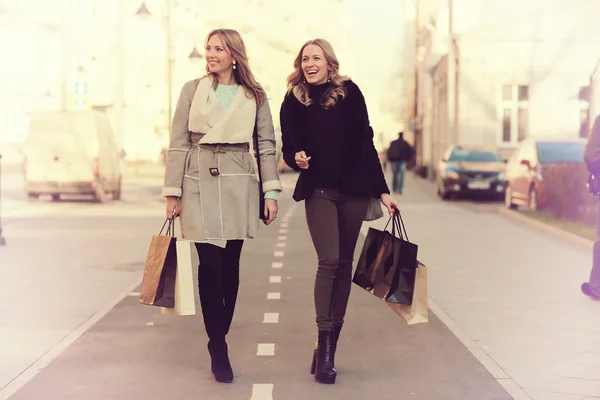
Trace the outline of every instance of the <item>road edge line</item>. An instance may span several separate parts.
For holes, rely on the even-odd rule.
[[[471,354],[490,374],[514,400],[530,400],[531,398],[487,353],[440,307],[428,296],[428,302],[429,310],[434,313],[437,317]],[[361,236],[366,237],[369,228],[363,224],[361,228]]]
[[[135,282],[131,284],[124,290],[79,325],[28,367],[3,387],[0,390],[0,400],[7,400],[22,388],[72,344],[113,309],[119,303],[141,284],[142,277],[136,277]]]

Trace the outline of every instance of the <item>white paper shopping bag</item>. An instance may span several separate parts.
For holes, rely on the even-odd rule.
[[[175,287],[175,303],[174,308],[161,308],[161,313],[165,315],[195,315],[195,288],[193,276],[193,266],[198,264],[195,248],[192,251],[193,242],[186,240],[177,240],[176,244],[177,256],[177,269]]]
[[[428,287],[427,268],[425,265],[418,261],[418,266],[416,274],[415,287],[413,295],[413,300],[411,305],[398,304],[386,302],[386,304],[400,316],[409,325],[428,322]]]

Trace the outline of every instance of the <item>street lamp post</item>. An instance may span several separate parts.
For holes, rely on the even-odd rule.
[[[168,113],[166,117],[166,127],[169,129],[171,121],[173,98],[172,97],[173,75],[173,69],[174,61],[172,53],[173,45],[171,14],[175,0],[165,0],[165,19],[166,51],[166,58],[167,62],[166,67],[166,76],[168,95]],[[135,14],[141,19],[148,19],[152,14],[148,9],[144,1]],[[188,57],[191,61],[199,61],[203,56],[198,50],[195,45]]]
[[[0,246],[2,246],[6,245],[6,239],[3,237],[2,232],[1,211],[0,213]],[[2,176],[1,163],[2,156],[0,153],[0,200],[1,198],[1,180]]]

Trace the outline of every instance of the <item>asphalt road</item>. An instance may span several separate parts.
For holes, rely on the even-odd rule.
[[[4,230],[10,245],[0,251],[0,281],[3,287],[0,293],[2,356],[2,387],[1,396],[17,391],[10,399],[79,399],[254,399],[419,399],[426,400],[459,399],[488,400],[512,398],[432,312],[429,323],[409,327],[384,304],[359,288],[354,287],[337,356],[338,382],[332,386],[317,384],[308,372],[316,331],[312,296],[316,258],[306,227],[303,204],[293,205],[288,189],[280,200],[281,218],[273,226],[261,228],[261,239],[247,241],[242,257],[241,286],[237,311],[229,337],[230,353],[236,377],[233,385],[218,384],[212,379],[201,315],[186,317],[163,316],[157,308],[139,305],[134,283],[141,278],[142,265],[150,236],[162,223],[163,206],[157,192],[160,183],[142,179],[127,185],[122,204],[98,205],[82,201],[35,205],[35,212],[14,211]],[[293,183],[294,176],[283,176],[287,188]]]

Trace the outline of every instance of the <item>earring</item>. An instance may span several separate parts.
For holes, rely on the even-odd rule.
[[[331,70],[329,70],[328,73],[328,82],[331,82]]]
[[[235,70],[237,67],[236,68],[236,63],[234,60],[233,65],[233,67],[231,67]]]
[[[302,80],[303,85],[304,84],[306,84],[306,80],[304,77]]]

